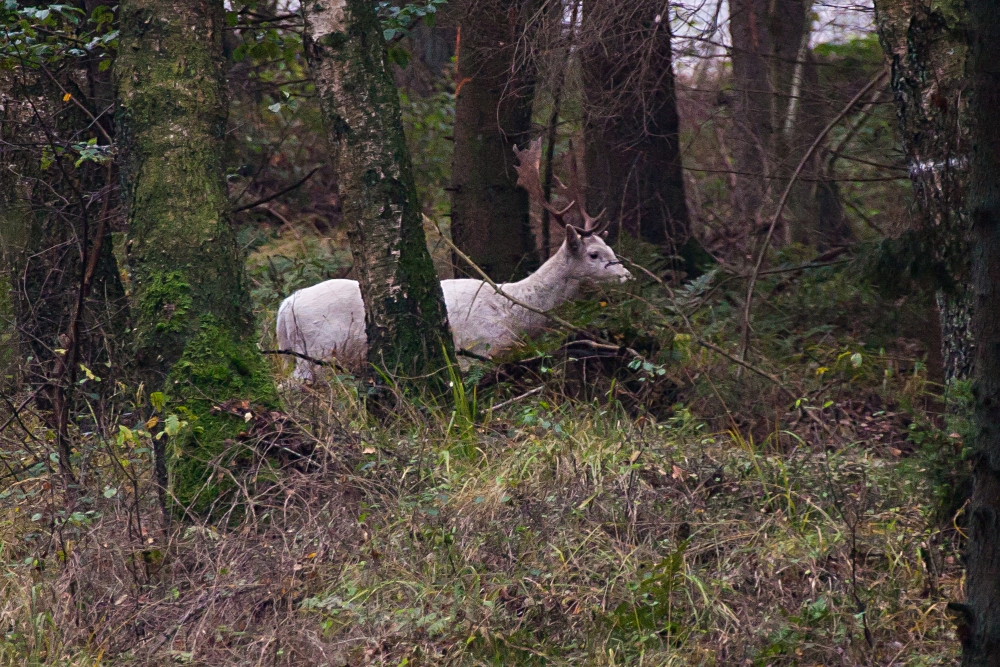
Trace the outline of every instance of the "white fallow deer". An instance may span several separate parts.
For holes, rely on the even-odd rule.
[[[565,242],[536,272],[521,281],[497,285],[499,292],[483,280],[467,279],[442,280],[441,284],[455,348],[487,357],[515,345],[523,336],[536,334],[544,328],[547,317],[541,314],[579,296],[582,283],[591,282],[624,282],[632,277],[602,238],[607,223],[587,214],[574,167],[569,189],[556,179],[556,194],[570,201],[561,208],[549,204],[543,195],[540,174],[541,141],[536,139],[527,150],[513,149],[519,161],[517,183],[565,229]],[[316,359],[336,358],[338,365],[357,370],[365,364],[367,348],[364,306],[358,282],[345,279],[332,279],[295,292],[281,303],[276,323],[278,343],[281,349]],[[298,380],[311,381],[314,363],[299,357],[293,377]],[[572,213],[577,224],[570,224],[565,218]]]

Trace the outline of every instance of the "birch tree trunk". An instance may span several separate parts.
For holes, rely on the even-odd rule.
[[[455,109],[451,210],[452,235],[457,246],[497,282],[521,279],[540,265],[531,225],[528,193],[517,186],[513,146],[524,146],[530,138],[535,82],[531,64],[516,61],[516,40],[510,36],[523,32],[526,19],[538,4],[498,0],[472,0],[464,9],[461,24]]]
[[[972,150],[968,208],[972,223],[971,241],[973,308],[972,323],[975,339],[974,414],[976,430],[973,451],[974,489],[968,512],[970,532],[966,555],[967,572],[966,587],[967,603],[963,606],[965,626],[958,631],[963,640],[963,666],[968,667],[1000,667],[1000,126],[995,119],[1000,106],[1000,13],[992,0],[971,0],[968,4],[971,24]]]
[[[586,103],[586,167],[589,208],[595,212],[605,210],[614,227],[662,248],[666,257],[676,259],[669,263],[692,274],[697,271],[696,264],[707,256],[691,234],[690,218],[686,202],[679,143],[679,126],[672,64],[671,35],[665,2],[637,2],[624,5],[607,1],[595,4],[584,14],[583,31],[586,41],[581,57]]]
[[[114,68],[118,103],[117,113],[123,194],[127,210],[127,246],[135,307],[136,361],[148,391],[162,390],[172,402],[183,403],[198,420],[181,456],[173,465],[174,494],[182,504],[205,508],[221,490],[207,461],[218,456],[242,429],[243,420],[212,409],[214,405],[234,398],[271,407],[277,401],[269,366],[259,352],[244,263],[230,219],[223,159],[227,112],[222,35],[225,24],[222,0],[125,0],[120,4],[121,44]]]
[[[876,22],[883,47],[892,64],[892,83],[903,142],[919,212],[913,229],[918,251],[930,266],[939,287],[937,299],[942,337],[945,383],[971,379],[974,354],[970,325],[972,301],[966,289],[970,274],[969,222],[966,184],[969,154],[969,96],[971,89],[966,73],[967,42],[964,5],[959,1],[929,4],[918,0],[875,0]]]
[[[426,244],[412,170],[401,121],[398,95],[387,65],[386,47],[373,3],[366,0],[316,0],[303,5],[306,23],[306,53],[318,91],[338,178],[343,215],[351,244],[355,275],[359,282],[365,306],[368,359],[372,367],[405,377],[432,375],[442,370],[453,350],[441,290]],[[369,380],[376,381],[378,374],[370,371]]]

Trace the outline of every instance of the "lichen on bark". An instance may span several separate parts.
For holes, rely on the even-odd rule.
[[[211,409],[216,404],[233,398],[273,407],[278,402],[269,368],[256,346],[256,332],[243,260],[230,219],[223,159],[227,110],[222,33],[225,24],[222,0],[126,0],[121,3],[121,44],[115,66],[118,129],[127,219],[127,251],[136,307],[135,348],[138,370],[149,391],[162,389],[173,405],[183,405],[193,419],[180,457],[173,463],[174,493],[180,503],[195,502],[195,509],[203,509],[219,489],[206,483],[212,478],[211,462],[243,428],[242,420]]]
[[[965,5],[959,0],[943,0],[930,3],[914,0],[876,0],[875,9],[879,38],[892,66],[892,84],[903,145],[908,161],[918,211],[909,243],[917,263],[927,268],[935,284],[942,337],[942,354],[946,383],[961,382],[971,379],[974,355],[970,329],[972,300],[967,292],[970,275],[970,227],[967,198],[967,187],[970,141],[969,99],[971,88],[967,74],[968,46]]]
[[[325,0],[302,4],[306,22],[306,52],[319,95],[338,179],[343,216],[351,244],[355,271],[365,304],[369,365],[400,378],[431,377],[433,383],[444,383],[440,373],[452,348],[440,284],[426,246],[419,205],[401,119],[398,94],[387,66],[386,47],[374,5],[366,0]],[[367,379],[375,381],[381,376],[372,371]]]

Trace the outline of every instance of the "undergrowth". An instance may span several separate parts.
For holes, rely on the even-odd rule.
[[[351,377],[330,376],[325,384],[284,390],[282,411],[230,404],[219,408],[245,417],[246,429],[214,462],[220,494],[210,513],[163,520],[152,481],[150,451],[156,438],[172,444],[190,427],[182,406],[162,405],[150,420],[149,397],[121,388],[117,408],[98,411],[73,434],[80,485],[70,503],[50,457],[54,437],[36,415],[11,423],[1,434],[6,475],[1,495],[0,664],[19,665],[770,665],[952,665],[959,647],[944,605],[961,597],[961,439],[941,415],[941,389],[928,380],[927,346],[919,339],[921,306],[898,303],[890,321],[883,298],[838,266],[770,274],[761,281],[749,367],[740,367],[697,341],[737,354],[739,281],[721,270],[669,289],[650,279],[593,295],[561,313],[617,352],[590,347],[579,334],[552,333],[498,363],[452,369],[455,407],[404,402],[394,420],[370,420]]]

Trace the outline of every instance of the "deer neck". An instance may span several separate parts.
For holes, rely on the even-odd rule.
[[[570,258],[567,248],[563,246],[535,272],[523,280],[513,283],[506,283],[500,286],[504,291],[520,301],[539,310],[547,311],[577,297],[580,291],[581,281],[571,277]]]

